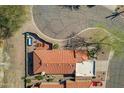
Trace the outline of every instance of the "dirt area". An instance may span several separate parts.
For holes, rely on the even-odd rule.
[[[9,62],[10,57],[9,56],[5,50],[4,47],[4,42],[1,47],[0,45],[0,87],[3,87],[4,83],[3,80],[4,82],[4,71],[8,69],[9,65],[10,65]]]
[[[2,87],[3,82],[2,82],[4,77],[4,73],[3,60],[3,54],[2,56],[3,52],[3,47],[0,47],[0,87]]]
[[[30,26],[31,21],[30,23],[30,21],[25,24],[24,25],[16,34],[5,42],[5,50],[8,54],[10,58],[9,62],[10,64],[9,68],[3,73],[5,74],[4,79],[4,83],[3,87],[20,88],[24,87],[24,83],[22,79],[20,78],[24,77],[25,73],[25,60],[24,62],[25,56],[24,41],[24,37],[23,32],[27,32],[28,30],[28,28],[33,28],[31,27]]]
[[[21,77],[23,77],[25,72],[24,69],[25,71],[24,67],[25,69],[24,61],[25,63],[24,58],[25,58],[24,55],[24,36],[22,35],[22,31],[21,29],[18,33],[6,41],[5,46],[6,52],[9,54],[10,58],[9,63],[10,61],[10,65],[8,69],[8,70],[5,71],[5,76],[4,80],[5,84],[4,87],[15,87],[19,88],[20,87],[24,87],[23,80],[21,80]]]
[[[109,37],[110,37],[109,34],[104,31],[100,29],[92,29],[88,30],[78,35],[81,37],[84,37],[85,40],[89,42],[94,42],[95,41],[96,42],[103,39],[104,38],[108,36]],[[101,50],[98,54],[97,58],[99,58],[96,60],[108,60],[108,58],[110,51],[111,47],[107,45],[103,45]]]
[[[120,12],[122,12],[123,17],[124,16],[124,12],[123,14],[124,10],[124,5],[117,5],[116,9],[115,10],[115,11]]]

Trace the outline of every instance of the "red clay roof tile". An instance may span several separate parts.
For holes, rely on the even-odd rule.
[[[92,83],[91,81],[81,82],[83,81],[77,81],[73,82],[66,82],[66,88],[89,88]]]
[[[41,64],[43,65],[39,67],[41,68],[37,69],[38,70],[34,72],[36,73],[45,72],[45,73],[50,74],[73,74],[75,70],[76,65],[74,64],[63,64],[65,63],[60,64],[52,63],[54,64],[50,63],[52,64]]]
[[[89,88],[91,86],[92,82],[93,81],[84,81],[86,82],[78,81],[68,81],[64,84],[54,83],[42,83],[40,86],[40,88]]]
[[[41,83],[40,88],[64,88],[64,85],[63,84],[55,83],[48,83],[50,84],[46,83],[48,84],[42,84]]]
[[[74,57],[74,51],[66,50],[35,50],[34,52],[37,54],[44,64],[45,63],[76,63],[76,61]]]
[[[33,60],[33,64],[34,64],[33,68],[34,74],[43,72],[43,71],[47,73],[48,74],[72,74],[75,70],[76,66],[75,66],[77,62],[81,62],[80,61],[85,59],[83,58],[82,60],[82,56],[84,56],[86,60],[87,56],[87,54],[82,53],[84,52],[69,50],[35,50],[33,56],[34,54]]]

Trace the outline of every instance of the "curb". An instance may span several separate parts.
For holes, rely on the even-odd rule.
[[[38,27],[36,26],[33,15],[33,11],[32,10],[33,6],[31,6],[31,20],[34,26],[38,32],[38,34],[39,32],[41,36],[42,34],[43,38],[45,38],[49,41],[50,40],[51,41],[52,39],[52,42],[61,42],[66,41],[72,38],[74,38],[78,35],[84,32],[85,31],[89,30],[100,29],[106,32],[110,35],[114,37],[118,40],[122,42],[124,42],[124,41],[119,38],[115,36],[111,33],[106,30],[106,29],[98,27],[91,27],[84,29],[78,33],[74,36],[70,38],[66,39],[55,39],[48,36],[42,33]],[[104,5],[104,7],[105,7],[105,6]]]

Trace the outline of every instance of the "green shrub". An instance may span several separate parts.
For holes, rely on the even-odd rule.
[[[31,83],[31,79],[25,79],[26,84],[27,83]]]
[[[46,79],[48,83],[49,82],[52,82],[53,80],[53,78],[48,78],[50,79]]]
[[[38,75],[40,76],[35,76],[35,79],[39,80],[43,80],[44,78],[44,76]]]
[[[95,55],[97,51],[93,49],[89,51],[88,50],[88,55],[92,58],[94,58],[94,54]]]
[[[46,78],[47,83],[48,82],[52,82],[54,79],[55,78],[51,75],[47,75]]]
[[[54,49],[58,49],[59,48],[59,44],[55,43],[57,44],[54,44],[52,48]]]

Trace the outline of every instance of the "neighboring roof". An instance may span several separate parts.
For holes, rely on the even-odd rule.
[[[94,64],[95,62],[91,60],[86,60],[88,61],[83,61],[80,63],[76,63],[76,76],[84,76],[82,77],[89,76],[94,76],[94,68],[95,70],[94,66],[95,68]]]
[[[55,83],[45,83],[47,84],[43,83],[40,85],[40,88],[64,88],[64,85],[63,84]]]
[[[72,80],[72,82],[70,81],[68,82],[66,82],[66,88],[89,88],[92,83],[92,81],[87,81],[83,82],[81,81],[77,81],[73,82]]]
[[[89,88],[91,86],[92,82],[93,81],[82,81],[84,82],[80,81],[68,81],[64,84],[56,83],[42,83],[40,86],[40,88]]]
[[[76,68],[76,64],[77,62],[81,62],[81,60],[85,60],[89,57],[86,56],[88,55],[84,53],[79,51],[67,50],[35,50],[33,54],[33,70],[34,74],[38,73],[45,72],[48,74],[70,74],[74,73]]]

